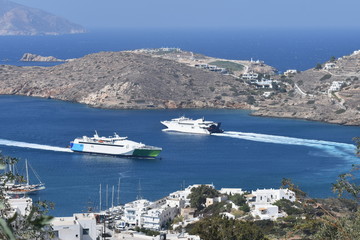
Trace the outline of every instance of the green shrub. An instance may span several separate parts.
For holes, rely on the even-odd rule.
[[[315,100],[311,100],[307,101],[307,104],[314,104],[315,102]]]
[[[345,112],[347,110],[343,109],[340,109],[334,112],[337,114],[341,114]]]
[[[330,74],[325,74],[324,76],[320,78],[320,81],[326,80],[331,78],[332,75]]]

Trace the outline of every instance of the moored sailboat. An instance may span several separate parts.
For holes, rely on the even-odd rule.
[[[5,193],[11,195],[28,194],[32,194],[45,189],[45,184],[41,182],[39,175],[36,172],[31,166],[26,159],[25,161],[26,177],[25,182],[21,181],[20,182],[15,180],[7,182],[4,184],[3,189]],[[39,183],[35,184],[30,184],[29,173],[29,165],[36,178],[38,179]],[[10,170],[13,174],[14,172],[14,166],[12,169],[10,165]]]

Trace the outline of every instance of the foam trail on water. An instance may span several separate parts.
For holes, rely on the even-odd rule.
[[[53,151],[64,152],[72,152],[71,150],[67,148],[57,147],[53,146],[45,145],[30,143],[15,141],[3,139],[0,139],[0,145],[12,146],[26,148],[36,149]]]
[[[347,159],[353,161],[357,159],[355,155],[356,150],[356,146],[352,144],[334,142],[328,141],[308,139],[304,139],[291,137],[271,135],[254,133],[239,132],[231,131],[225,131],[227,132],[214,134],[212,135],[227,137],[242,139],[252,141],[279,144],[293,145],[306,146],[320,149],[334,156]]]

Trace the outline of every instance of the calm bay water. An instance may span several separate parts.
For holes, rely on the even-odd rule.
[[[282,177],[290,178],[313,197],[331,196],[331,183],[336,180],[337,175],[350,169],[352,163],[359,161],[354,155],[354,148],[351,138],[360,135],[360,127],[341,126],[308,121],[253,117],[248,115],[249,111],[233,110],[105,110],[90,108],[83,105],[52,100],[15,96],[0,96],[1,125],[0,150],[5,154],[28,160],[46,184],[47,189],[32,198],[52,201],[57,205],[52,214],[62,216],[84,211],[89,207],[99,208],[99,184],[103,186],[103,208],[106,207],[105,187],[109,185],[109,197],[108,206],[111,205],[111,190],[113,185],[117,188],[118,179],[121,178],[121,194],[120,199],[122,203],[134,200],[139,194],[139,180],[141,187],[140,193],[144,198],[155,200],[179,189],[182,184],[213,183],[217,188],[226,187],[239,187],[249,190],[259,188],[279,187]],[[27,143],[39,144],[46,149],[50,146],[65,147],[76,137],[84,135],[92,135],[95,129],[104,136],[112,135],[114,131],[133,140],[156,146],[162,147],[161,159],[152,160],[119,158],[36,149]],[[171,119],[183,115],[195,118],[204,116],[208,119],[222,122],[225,133],[218,136],[205,136],[163,132],[160,120]],[[12,146],[3,145],[10,143],[5,140],[12,140]],[[19,165],[24,165],[22,160]]]

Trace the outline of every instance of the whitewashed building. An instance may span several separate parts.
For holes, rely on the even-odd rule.
[[[194,188],[200,187],[202,184],[195,184],[189,186],[183,190],[177,191],[169,194],[168,199],[171,200],[178,200],[180,205],[179,204],[180,208],[189,207],[190,207],[190,199],[187,197],[191,194],[191,190]],[[205,185],[212,188],[215,188],[213,184],[203,184]],[[183,202],[180,202],[180,200],[183,200]]]
[[[86,213],[82,214],[75,214],[71,217],[58,217],[53,219],[51,223],[54,235],[53,239],[60,240],[96,240],[100,232],[96,228],[96,219],[94,213]]]
[[[14,213],[15,215],[15,212],[23,216],[27,216],[30,212],[32,208],[32,199],[28,197],[23,197],[25,198],[12,198],[8,199],[8,203],[9,203],[11,209],[8,213],[9,216],[13,216]]]
[[[261,80],[257,80],[254,82],[252,82],[260,88],[273,88],[272,84],[274,83],[272,82],[276,82],[270,79],[268,79],[262,78]]]
[[[221,188],[219,192],[222,194],[232,195],[237,194],[244,194],[244,191],[240,188]]]
[[[162,229],[165,225],[168,222],[172,220],[177,216],[179,212],[179,208],[173,207],[171,207],[167,205],[163,205],[157,208],[150,209],[143,214],[142,217],[142,223],[143,223],[142,227],[158,231]]]
[[[344,85],[345,84],[344,81],[333,81],[332,84],[329,89],[328,92],[333,92],[341,90],[341,89]]]
[[[257,189],[256,191],[252,191],[252,195],[254,196],[253,203],[251,204],[256,205],[271,204],[277,201],[282,199],[286,199],[292,202],[296,200],[294,192],[288,189]]]
[[[294,76],[297,72],[298,71],[294,69],[290,69],[284,72],[284,74],[285,76],[289,77],[290,76]]]
[[[255,218],[257,217],[261,219],[262,220],[275,220],[280,217],[281,217],[285,216],[281,213],[279,213],[279,211],[278,206],[272,205],[268,205],[256,205],[255,208],[251,213]]]
[[[229,199],[228,198],[228,197],[223,195],[223,196],[216,197],[212,198],[206,198],[205,206],[208,207],[211,205],[215,204],[213,203],[223,202]]]
[[[149,201],[144,199],[139,199],[141,200],[136,200],[132,202],[128,203],[124,205],[124,221],[130,226],[141,226],[142,224],[142,216],[150,207],[152,203],[152,202]]]
[[[245,80],[254,80],[258,79],[258,75],[259,76],[257,73],[251,72],[250,73],[246,73],[242,74],[241,78]]]
[[[331,62],[332,63],[325,63],[324,69],[326,70],[330,70],[336,68],[336,64]]]

